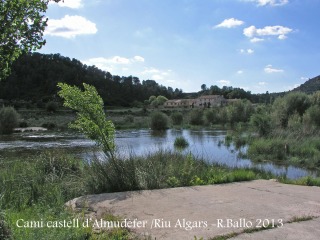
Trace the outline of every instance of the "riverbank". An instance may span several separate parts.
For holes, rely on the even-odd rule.
[[[1,235],[5,234],[15,239],[58,239],[64,239],[68,236],[77,239],[95,239],[99,236],[105,239],[132,239],[133,232],[126,229],[113,229],[97,236],[94,227],[76,228],[59,227],[55,228],[42,227],[37,228],[25,227],[18,227],[16,222],[20,219],[57,222],[64,219],[70,219],[83,218],[85,211],[80,216],[63,208],[66,202],[76,197],[90,194],[107,193],[153,189],[161,189],[192,186],[207,185],[275,178],[272,174],[255,169],[244,169],[230,168],[217,164],[209,163],[190,154],[183,154],[178,152],[162,151],[142,156],[129,156],[125,158],[117,158],[107,161],[92,157],[90,162],[80,159],[61,150],[45,151],[36,157],[10,158],[0,158],[0,195],[0,206],[2,210],[0,216]],[[302,184],[320,184],[320,180],[309,178],[298,183]],[[122,218],[111,214],[104,216],[106,220],[122,220]]]

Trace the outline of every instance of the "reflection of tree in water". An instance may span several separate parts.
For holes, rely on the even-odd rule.
[[[163,138],[167,137],[167,130],[152,130],[151,132],[151,136],[154,137]]]
[[[199,131],[190,131],[190,138],[191,138],[193,142],[198,142],[202,144],[205,142],[203,141],[207,141],[207,135],[205,131],[201,130]]]

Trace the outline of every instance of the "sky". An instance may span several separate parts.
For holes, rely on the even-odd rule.
[[[319,64],[320,60],[320,29],[317,18],[320,7],[320,0],[65,0],[61,3],[50,3],[46,15],[49,19],[45,34],[46,44],[39,52],[47,54],[58,53],[66,57],[78,59],[84,64],[93,65],[114,75],[139,77],[140,81],[151,79],[162,85],[181,89],[185,92],[195,92],[201,90],[201,85],[205,83],[207,87],[214,85],[240,87],[253,93],[258,93],[287,91],[320,74]]]

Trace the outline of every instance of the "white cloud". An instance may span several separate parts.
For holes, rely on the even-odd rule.
[[[81,16],[71,16],[67,15],[60,19],[49,19],[48,21],[48,25],[46,29],[44,34],[47,35],[62,37],[67,38],[73,38],[77,36],[78,35],[83,35],[94,34],[98,31],[96,27],[96,24],[92,22]]]
[[[254,50],[252,49],[240,49],[240,53],[243,54],[249,54],[249,55],[254,53]]]
[[[278,26],[267,26],[263,28],[259,29],[254,26],[250,26],[250,27],[244,29],[243,34],[244,32],[244,35],[251,38],[255,36],[261,36],[276,35],[280,36],[282,35],[284,36],[289,33],[292,32],[292,28],[291,30],[290,28],[277,25]]]
[[[83,7],[82,0],[63,0],[58,3],[52,2],[50,0],[49,4],[57,4],[61,7],[66,7],[76,9]]]
[[[114,57],[106,58],[102,57],[92,58],[85,60],[81,61],[85,64],[90,66],[94,65],[100,69],[111,72],[113,74],[122,74],[123,71],[128,71],[131,69],[127,66],[129,66],[134,63],[144,62],[144,58],[140,56],[134,56],[133,58],[129,58],[117,56],[112,56]]]
[[[258,6],[266,6],[268,5],[273,6],[281,6],[285,5],[289,3],[289,0],[247,0],[245,1],[256,2]]]
[[[243,74],[245,72],[243,70],[239,70],[238,69],[237,74]]]
[[[254,43],[264,41],[264,39],[255,37],[251,39],[250,38],[250,42]]]
[[[216,82],[221,86],[225,86],[230,85],[230,81],[228,80],[220,80]]]
[[[133,60],[137,62],[144,62],[145,60],[143,57],[139,56],[134,56]]]
[[[146,69],[142,72],[140,73],[145,74],[153,74],[158,73],[161,71],[155,68],[144,68]]]
[[[240,20],[238,20],[234,18],[229,18],[231,19],[226,19],[219,24],[214,27],[217,28],[231,28],[242,25],[243,23],[244,25],[244,22]]]
[[[265,82],[259,82],[258,85],[263,86],[267,85],[267,83]]]
[[[280,73],[285,71],[282,69],[277,69],[272,67],[272,65],[267,65],[264,69],[265,72],[269,74],[270,73]]]
[[[283,40],[287,38],[287,36],[285,35],[279,35],[278,38],[279,40]]]
[[[243,30],[243,33],[246,37],[251,38],[251,42],[257,42],[263,40],[262,38],[257,38],[256,36],[260,37],[267,36],[278,36],[278,39],[283,40],[287,38],[287,34],[291,33],[293,30],[287,27],[277,25],[275,26],[268,26],[259,29],[252,25],[253,26],[248,27]]]

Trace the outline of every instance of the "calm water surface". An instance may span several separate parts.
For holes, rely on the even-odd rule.
[[[160,149],[167,150],[175,150],[173,146],[175,138],[179,136],[183,136],[189,141],[189,147],[182,152],[186,153],[190,152],[196,156],[205,159],[210,162],[217,162],[232,167],[254,167],[269,171],[277,175],[285,175],[289,178],[297,178],[310,175],[316,175],[313,172],[290,166],[280,166],[270,163],[252,163],[249,159],[239,158],[238,155],[240,151],[245,152],[246,148],[238,150],[232,145],[228,147],[223,144],[226,135],[226,131],[216,130],[212,130],[208,131],[204,130],[195,131],[191,130],[170,130],[160,133],[156,133],[150,130],[126,130],[122,131],[117,131],[115,140],[119,155],[127,156],[130,154],[141,155],[154,152]],[[81,134],[69,133],[30,132],[28,133],[19,133],[8,136],[0,136],[0,159],[10,155],[28,155],[37,154],[46,149],[64,149],[68,152],[71,152],[79,155],[83,158],[90,160],[93,154],[99,155],[103,154],[97,150],[94,150],[95,144],[94,142],[85,138]]]

